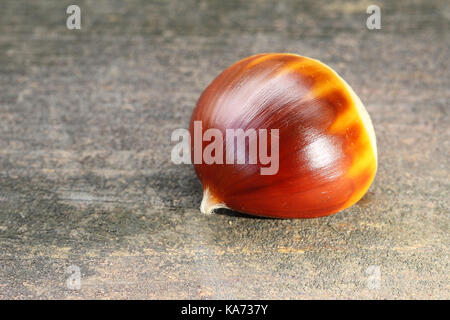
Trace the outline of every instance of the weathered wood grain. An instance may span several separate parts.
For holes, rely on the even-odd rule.
[[[382,2],[382,29],[373,31],[365,28],[367,1],[335,2],[265,1],[78,1],[82,10],[82,31],[66,30],[65,1],[7,1],[0,2],[0,298],[440,298],[449,299],[449,250],[450,142],[449,1]],[[226,212],[208,216],[200,214],[201,187],[191,167],[172,165],[170,135],[173,129],[188,126],[189,116],[201,91],[223,68],[248,55],[269,51],[292,52],[319,59],[333,67],[348,81],[363,100],[373,120],[378,139],[379,169],[373,186],[362,201],[344,212],[325,218],[309,220],[283,220],[257,219]],[[66,286],[67,268],[73,264],[81,269],[81,290],[71,290]],[[380,266],[381,280],[379,289],[368,289],[368,266]]]

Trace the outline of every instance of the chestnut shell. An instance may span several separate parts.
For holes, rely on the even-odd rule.
[[[193,121],[202,121],[202,131],[212,128],[220,129],[225,136],[225,129],[279,129],[279,171],[274,175],[260,175],[261,164],[195,164],[195,170],[205,189],[201,208],[202,212],[212,212],[215,208],[225,207],[241,212],[260,216],[284,218],[310,218],[328,215],[345,209],[357,202],[366,192],[374,179],[377,167],[377,156],[375,134],[370,118],[361,101],[348,84],[332,69],[319,61],[293,54],[277,53],[265,53],[246,58],[234,64],[221,73],[202,93],[192,114],[190,125],[192,153],[194,146]],[[210,142],[203,142],[203,148]]]

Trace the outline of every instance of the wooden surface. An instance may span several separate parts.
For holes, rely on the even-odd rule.
[[[449,29],[450,9],[447,1],[381,2],[382,30],[367,30],[366,23],[368,1],[335,2],[265,1],[78,1],[82,11],[82,30],[68,30],[65,23],[68,1],[6,1],[0,1],[0,298],[313,298],[449,298],[449,180],[450,120]],[[319,59],[334,68],[354,89],[370,111],[377,135],[380,168],[369,192],[356,206],[330,217],[307,220],[257,219],[225,211],[212,215],[200,214],[201,187],[191,166],[173,164],[170,160],[172,130],[187,127],[192,109],[205,86],[228,65],[244,57],[266,51],[291,52]],[[80,270],[81,289],[67,285],[71,270]],[[379,269],[380,282],[373,281]]]

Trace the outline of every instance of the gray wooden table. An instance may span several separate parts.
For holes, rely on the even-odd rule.
[[[366,29],[368,1],[227,1],[72,1],[81,7],[81,30],[67,30],[66,23],[68,1],[7,1],[0,1],[0,298],[417,298],[449,298],[449,258],[450,76],[449,72],[450,12],[449,1],[384,1],[380,4],[382,30]],[[228,212],[211,215],[200,214],[201,187],[191,166],[172,164],[170,134],[176,128],[187,128],[192,109],[205,86],[226,66],[249,55],[266,51],[292,52],[318,59],[332,66],[353,86],[371,114],[377,134],[379,150],[379,171],[370,192],[355,206],[331,217],[307,220],[257,219]]]

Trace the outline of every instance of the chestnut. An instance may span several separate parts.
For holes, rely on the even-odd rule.
[[[248,152],[244,155],[234,154],[230,159],[247,161],[206,161],[193,161],[195,170],[203,186],[204,194],[201,206],[201,212],[210,213],[219,208],[227,208],[240,212],[259,216],[285,218],[309,218],[329,215],[350,207],[364,195],[374,179],[377,167],[377,153],[375,133],[369,115],[361,101],[348,84],[331,68],[317,60],[293,54],[281,53],[265,53],[249,57],[235,63],[222,72],[202,93],[192,114],[190,125],[192,158],[205,152],[209,145],[214,142],[211,136],[200,144],[200,151],[195,149],[194,133],[204,135],[209,129],[213,129],[225,136],[228,130],[261,130],[267,135],[268,151],[277,152],[277,171],[272,174],[262,174],[262,169],[267,167],[267,161],[251,159]],[[214,157],[219,153],[229,156],[230,150],[236,150],[236,139],[228,140],[224,143],[215,145]],[[260,147],[255,141],[259,135],[244,135],[247,150],[253,145]]]

